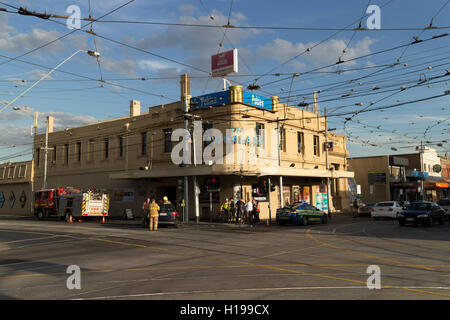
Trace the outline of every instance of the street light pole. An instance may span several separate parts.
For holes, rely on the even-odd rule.
[[[63,61],[54,68],[51,70],[37,81],[31,86],[25,90],[20,94],[0,109],[0,113],[1,112],[11,105],[20,98],[24,96],[27,92],[37,85],[40,82],[46,78],[57,69],[62,65],[69,60],[78,53],[81,52],[85,52],[91,56],[98,58],[101,55],[97,52],[93,51],[80,50],[77,50],[77,51]]]

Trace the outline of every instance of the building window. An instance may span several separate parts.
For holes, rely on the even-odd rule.
[[[87,158],[88,156],[88,161],[94,160],[93,159],[94,155],[94,143],[95,143],[93,139],[90,139],[88,143],[88,153]]]
[[[123,136],[121,136],[117,139],[119,139],[119,157],[123,157],[124,153],[124,140]]]
[[[167,152],[172,152],[172,143],[171,139],[172,133],[172,129],[164,129],[164,152],[169,153]]]
[[[77,142],[77,161],[80,162],[81,162],[81,149],[82,145],[81,142]]]
[[[37,167],[41,166],[40,165],[40,148],[37,148],[36,151],[36,159]]]
[[[67,165],[69,162],[69,144],[65,144],[64,147],[64,161]]]
[[[281,150],[284,152],[286,152],[287,148],[286,147],[286,129],[283,128],[281,131]]]
[[[255,127],[256,135],[256,139],[257,139],[256,144],[259,148],[260,147],[264,148],[265,144],[264,143],[264,124],[258,123],[256,123],[256,129]]]
[[[109,139],[105,139],[104,142],[104,159],[108,159],[109,157]]]
[[[57,156],[57,146],[54,146],[53,149],[53,157],[52,161],[53,159],[53,164],[56,164]]]
[[[320,144],[319,140],[319,136],[315,135],[313,136],[314,148],[314,154],[315,156],[319,156],[320,148],[319,149]]]
[[[143,132],[142,134],[141,132],[141,155],[146,155],[147,153],[147,132]]]
[[[303,146],[304,136],[303,132],[297,132],[297,145],[298,153],[303,153]]]

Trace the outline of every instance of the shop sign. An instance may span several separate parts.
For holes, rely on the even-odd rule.
[[[223,91],[209,94],[196,97],[192,97],[190,100],[191,109],[194,110],[211,107],[224,105],[229,104],[230,100],[230,93],[228,89],[227,91]]]
[[[273,110],[272,105],[272,100],[262,96],[249,92],[244,91],[243,94],[243,103],[251,106],[271,111]]]
[[[368,174],[368,180],[369,184],[384,183],[386,183],[386,172],[382,171],[369,171]]]
[[[211,67],[212,77],[226,76],[225,75],[238,72],[238,53],[237,49],[233,49],[225,52],[216,54],[211,56]]]

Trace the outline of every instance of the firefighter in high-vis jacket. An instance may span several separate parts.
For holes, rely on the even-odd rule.
[[[148,208],[149,212],[149,227],[150,231],[157,231],[158,227],[158,220],[160,207],[159,206],[156,202],[153,198]]]

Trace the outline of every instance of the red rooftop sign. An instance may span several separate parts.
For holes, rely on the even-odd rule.
[[[211,69],[213,77],[217,77],[224,76],[231,73],[238,73],[238,59],[237,48],[232,50],[221,53],[213,55],[211,59]]]

